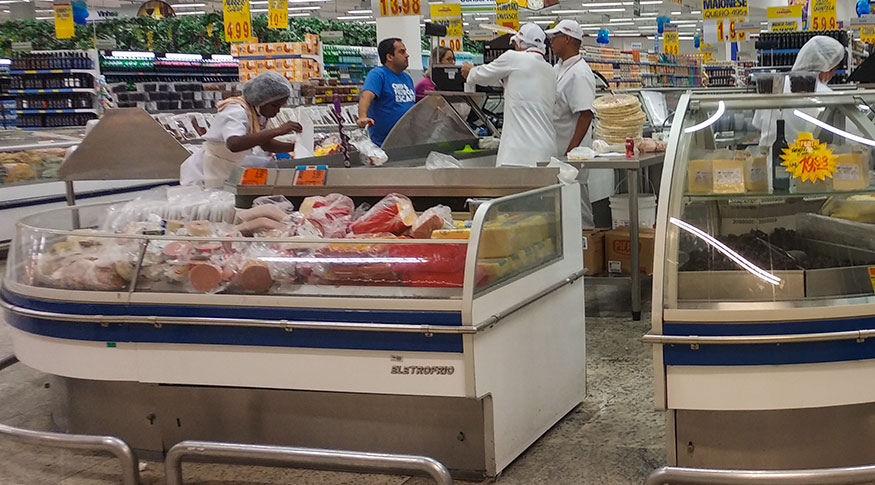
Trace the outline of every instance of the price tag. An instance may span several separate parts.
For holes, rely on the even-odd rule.
[[[678,55],[679,51],[679,40],[677,31],[669,31],[665,30],[663,36],[663,53],[671,55]]]
[[[721,19],[717,21],[717,28],[719,40],[729,42],[744,41],[747,33],[739,28],[744,21],[744,19]],[[758,25],[754,32],[759,32]]]
[[[324,186],[327,178],[327,165],[305,166],[296,166],[296,171],[293,183],[296,186]]]
[[[462,50],[463,30],[463,24],[460,4],[451,4],[446,3],[430,5],[430,13],[432,22],[439,25],[443,25],[447,27],[447,35],[439,39],[440,45],[451,49],[458,52]],[[440,60],[434,60],[435,63]]]
[[[225,41],[230,42],[242,42],[250,40],[252,36],[250,10],[248,0],[223,0]]]
[[[513,0],[496,0],[495,4],[496,10],[496,24],[516,30],[519,30],[519,10],[517,2]]]
[[[811,24],[809,30],[834,30],[837,28],[836,7],[836,0],[812,0],[811,7]]]
[[[814,182],[831,178],[836,171],[837,158],[827,144],[813,138],[812,134],[801,132],[796,140],[789,147],[784,149],[780,157],[785,161],[781,163],[793,178],[799,179],[803,182],[808,181]]]
[[[275,29],[288,29],[288,0],[269,0],[268,4],[269,8],[268,21],[268,28]]]
[[[372,0],[372,9],[376,16],[385,17],[408,16],[417,16],[421,15],[421,5],[420,0]]]
[[[245,168],[240,184],[243,185],[265,185],[268,177],[268,169],[262,168]]]

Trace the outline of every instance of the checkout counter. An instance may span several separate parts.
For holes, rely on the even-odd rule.
[[[419,103],[387,138],[387,151],[398,156],[383,166],[344,168],[342,157],[295,161],[296,165],[271,169],[254,180],[241,168],[225,184],[241,208],[260,195],[285,195],[298,206],[304,197],[339,192],[359,202],[378,200],[390,193],[405,194],[419,211],[440,202],[453,208],[454,219],[470,221],[453,239],[409,239],[381,236],[366,239],[276,238],[185,236],[163,231],[120,235],[97,232],[113,209],[111,205],[94,205],[48,211],[21,219],[8,262],[1,296],[16,355],[24,364],[54,376],[57,424],[65,432],[119,436],[136,449],[162,453],[179,441],[193,439],[426,455],[441,461],[458,477],[494,477],[586,396],[584,298],[579,186],[558,184],[556,168],[494,168],[494,153],[462,154],[462,162],[481,168],[425,169],[423,160],[434,147],[462,147],[474,142],[456,110],[436,99],[437,106]],[[250,262],[270,269],[270,285],[256,289],[238,284],[233,267],[219,290],[197,291],[189,279],[196,262],[183,264],[169,256],[181,247],[207,248],[220,260],[269,253]],[[415,139],[420,145],[392,143],[396,131],[411,140],[428,106],[447,140]],[[298,164],[322,166],[324,185],[297,185]],[[464,213],[466,199],[487,199]]]

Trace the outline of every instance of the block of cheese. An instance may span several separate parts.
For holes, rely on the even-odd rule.
[[[712,164],[711,160],[690,160],[688,170],[688,193],[710,193],[713,187],[713,181]]]

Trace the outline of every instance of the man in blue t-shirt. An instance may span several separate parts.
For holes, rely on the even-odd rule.
[[[412,78],[406,72],[409,56],[401,39],[391,38],[379,42],[378,52],[382,66],[375,68],[369,72],[364,83],[359,102],[359,117],[356,124],[362,128],[370,126],[370,136],[373,142],[381,146],[387,135],[398,121],[415,104],[415,93]]]

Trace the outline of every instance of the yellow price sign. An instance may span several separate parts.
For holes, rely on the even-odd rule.
[[[679,51],[679,39],[677,31],[665,31],[663,35],[663,53],[673,55],[678,55]]]
[[[871,44],[875,44],[875,25],[865,25],[860,27],[860,37],[863,42]]]
[[[518,5],[515,0],[496,0],[496,24],[516,30],[519,30],[519,14]]]
[[[462,16],[460,4],[435,4],[430,6],[430,16],[433,23],[446,26],[447,30],[447,35],[439,39],[440,45],[451,49],[458,52],[462,49],[462,42],[464,34]],[[432,60],[433,63],[439,60]]]
[[[268,28],[275,29],[288,29],[288,0],[269,0],[268,5]]]
[[[421,15],[421,5],[420,0],[374,0],[372,6],[377,7],[372,9],[377,16],[384,17],[409,16],[417,16]]]
[[[57,39],[63,39],[72,38],[75,34],[75,26],[73,16],[72,4],[67,3],[53,5],[54,13],[55,34]]]
[[[836,171],[837,158],[826,144],[814,139],[811,133],[800,132],[793,144],[783,150],[781,157],[784,161],[780,164],[785,167],[787,172],[794,178],[813,182],[830,178]]]
[[[743,18],[748,16],[748,0],[702,0],[702,8],[703,16],[704,20],[738,18]]]
[[[835,30],[837,27],[836,0],[812,0],[811,7],[811,24],[809,30]]]
[[[789,20],[787,21],[775,21],[771,22],[770,29],[771,32],[780,32],[799,31],[799,21],[795,20]]]
[[[745,19],[740,18],[738,19],[721,19],[717,20],[717,26],[718,40],[726,42],[742,41],[746,39],[746,32],[742,31],[737,28]]]
[[[250,6],[248,0],[223,0],[224,22],[225,41],[230,42],[242,42],[247,41],[252,37],[251,26]]]

